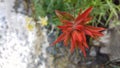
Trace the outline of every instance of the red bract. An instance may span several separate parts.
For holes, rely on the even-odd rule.
[[[70,51],[73,52],[75,48],[79,48],[83,53],[85,57],[86,55],[86,53],[85,48],[89,48],[86,40],[86,35],[88,35],[92,37],[92,38],[96,38],[104,35],[99,31],[101,31],[105,29],[100,27],[94,27],[86,24],[93,18],[89,16],[89,15],[93,8],[91,7],[90,7],[83,12],[84,13],[79,13],[77,17],[78,18],[74,18],[71,14],[65,12],[61,12],[57,10],[55,11],[57,16],[61,19],[59,20],[64,24],[60,26],[57,27],[62,31],[62,34],[51,44],[54,45],[59,42],[62,41],[63,41],[64,45],[67,46],[70,40],[71,43],[70,47]]]

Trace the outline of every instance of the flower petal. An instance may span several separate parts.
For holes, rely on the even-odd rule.
[[[79,47],[79,48],[83,53],[84,57],[86,57],[86,52],[84,46],[83,47],[80,43],[78,47]]]
[[[85,33],[81,32],[81,34],[83,39],[82,43],[83,41],[83,46],[87,48],[89,48],[87,43]]]
[[[65,34],[65,33],[61,34],[51,45],[54,45],[59,42],[63,40],[64,40]]]
[[[82,36],[81,33],[75,30],[74,33],[76,40],[80,42],[81,44],[82,40]]]
[[[65,46],[67,46],[70,38],[70,32],[67,32],[64,38],[64,42],[63,40]]]
[[[74,17],[70,14],[66,12],[62,12],[58,10],[55,10],[55,12],[58,17],[61,21],[64,20],[69,20],[73,21],[74,19]]]
[[[85,26],[85,30],[86,29],[97,32],[105,30],[105,28],[99,27],[89,26]]]
[[[75,37],[75,36],[72,32],[71,36],[72,34],[71,38],[72,36],[71,41],[71,50],[70,48],[71,53],[74,51],[76,44],[75,40],[76,42]]]
[[[89,23],[90,20],[92,20],[92,17],[91,17],[84,19],[85,20],[81,23],[83,24],[85,24]]]
[[[94,37],[92,33],[88,30],[84,30],[85,32],[85,34],[90,35],[92,37]]]
[[[81,24],[83,20],[87,18],[91,11],[92,11],[93,7],[89,7],[89,8],[85,10],[82,14],[79,14],[77,18],[76,17],[75,22],[79,24],[80,22]]]
[[[68,26],[57,26],[58,28],[64,30],[62,29],[66,29],[70,27]]]
[[[69,24],[68,22],[68,24],[60,26],[56,26],[60,29],[66,29],[73,26],[71,25],[73,24]]]
[[[92,38],[96,39],[96,37],[104,36],[102,35],[104,34],[98,31],[87,29],[85,31],[86,34],[91,36]]]
[[[85,28],[84,27],[83,25],[77,25],[75,29],[81,31]]]
[[[71,24],[72,26],[73,23],[67,20],[62,20],[61,22],[66,25],[69,24]]]

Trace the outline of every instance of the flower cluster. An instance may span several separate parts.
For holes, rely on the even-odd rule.
[[[68,46],[69,41],[71,43],[70,47],[70,51],[73,52],[75,48],[79,48],[83,53],[85,57],[86,55],[86,53],[85,48],[89,48],[86,40],[86,35],[88,35],[92,37],[92,38],[96,38],[104,35],[99,31],[101,31],[105,30],[104,28],[91,26],[89,25],[88,24],[92,18],[93,17],[89,17],[91,16],[89,15],[93,8],[94,7],[90,7],[83,12],[78,14],[79,15],[75,18],[70,14],[66,12],[62,12],[57,10],[56,11],[55,10],[56,14],[62,23],[62,25],[57,27],[62,31],[62,34],[51,44],[54,45],[59,42],[62,41],[63,41],[64,45],[67,46]]]
[[[26,22],[26,26],[29,31],[33,31],[33,30],[35,27],[35,22],[32,17],[30,17],[26,16],[25,20]],[[39,20],[36,22],[39,23],[42,27],[47,26],[48,22],[48,20],[47,16],[43,17],[39,17]]]

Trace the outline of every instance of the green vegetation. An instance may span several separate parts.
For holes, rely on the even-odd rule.
[[[40,16],[47,16],[49,17],[49,21],[53,23],[51,24],[59,25],[60,23],[54,11],[57,10],[69,12],[69,13],[77,15],[80,10],[80,9],[84,10],[90,6],[93,6],[94,8],[91,14],[93,16],[93,20],[91,22],[92,25],[96,26],[100,25],[104,27],[105,27],[109,24],[110,20],[116,20],[118,19],[118,11],[120,11],[120,5],[115,5],[113,2],[113,0],[33,0],[32,4],[33,3],[34,4],[35,14],[34,14],[36,17],[37,18]],[[114,19],[113,18],[114,16]]]

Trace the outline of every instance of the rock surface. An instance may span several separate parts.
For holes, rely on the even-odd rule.
[[[20,13],[16,13],[13,7],[14,7],[15,0],[0,0],[0,68],[46,68],[45,60],[47,55],[46,53],[46,49],[49,45],[48,41],[47,43],[47,38],[45,30],[41,31],[43,33],[39,36],[42,37],[44,37],[44,40],[43,38],[39,38],[39,40],[36,40],[40,43],[41,41],[42,45],[40,44],[36,45],[37,46],[39,46],[37,48],[41,46],[42,47],[40,51],[42,52],[37,55],[35,54],[37,54],[35,50],[36,50],[34,45],[35,41],[37,38],[36,34],[36,30],[37,28],[33,31],[31,31],[31,32],[26,29],[26,19],[25,21],[26,15]],[[23,9],[23,5],[22,7],[22,9],[20,5],[19,10],[20,11],[24,11]],[[42,56],[43,56],[41,60],[40,57]]]

